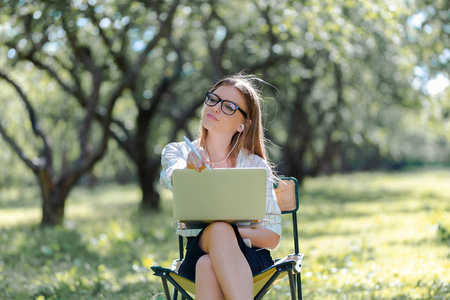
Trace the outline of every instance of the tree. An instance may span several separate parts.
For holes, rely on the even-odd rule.
[[[162,1],[145,5],[139,2],[126,2],[116,1],[114,11],[128,10],[134,11],[161,12],[153,19],[152,33],[147,42],[135,51],[134,57],[125,57],[124,53],[129,50],[127,40],[123,37],[129,33],[130,17],[116,14],[114,19],[107,18],[97,19],[101,12],[112,8],[101,5],[94,8],[85,2],[68,5],[60,3],[47,3],[29,4],[21,2],[4,6],[0,9],[3,16],[8,16],[8,30],[2,37],[2,45],[7,47],[9,60],[1,67],[0,77],[15,89],[19,98],[25,106],[35,136],[43,143],[35,152],[35,159],[27,156],[8,129],[4,121],[0,122],[0,134],[20,158],[36,176],[42,192],[43,224],[59,224],[63,220],[65,200],[76,182],[101,159],[107,148],[107,143],[110,136],[110,127],[114,117],[113,111],[116,104],[125,91],[131,89],[150,53],[169,32],[178,1],[168,4]],[[45,71],[48,77],[58,84],[66,99],[76,101],[82,109],[82,115],[77,126],[79,149],[75,159],[58,174],[54,166],[54,151],[51,145],[49,135],[45,133],[46,129],[40,126],[31,97],[24,92],[17,80],[13,78],[15,72],[20,72],[21,63],[26,61],[31,62],[35,68]],[[105,46],[94,37],[100,35]],[[112,24],[116,30],[105,32]],[[97,119],[99,126],[93,124]],[[123,72],[117,73],[116,68]]]
[[[436,161],[448,154],[448,146],[441,121],[448,120],[448,89],[435,98],[428,97],[425,88],[432,77],[448,78],[448,55],[444,1],[396,2],[380,0],[348,1],[289,0],[248,2],[219,0],[213,2],[200,0],[182,3],[158,1],[142,2],[124,0],[104,3],[99,1],[77,2],[67,11],[54,4],[8,4],[1,9],[3,53],[11,58],[0,64],[6,83],[14,82],[45,124],[53,124],[48,120],[59,120],[58,130],[64,126],[79,135],[80,150],[76,151],[71,147],[49,147],[58,160],[75,162],[94,148],[93,143],[104,137],[102,124],[109,123],[109,135],[126,154],[135,167],[142,193],[144,206],[157,208],[160,200],[155,186],[159,171],[160,151],[168,142],[180,140],[182,134],[194,139],[198,125],[198,117],[205,89],[225,75],[245,70],[259,75],[276,89],[263,85],[268,100],[265,104],[266,136],[281,148],[272,147],[270,156],[279,166],[280,174],[295,176],[301,181],[305,176],[344,171],[401,166],[407,161],[425,157],[412,152],[420,148],[422,153],[444,152]],[[54,112],[50,116],[38,106],[40,95],[33,94],[32,89],[18,81],[18,73],[47,78],[59,85],[58,92],[79,105],[62,117]],[[127,81],[120,93],[110,117],[105,114],[108,99],[123,80]],[[433,135],[425,128],[418,135],[416,114],[434,119]],[[429,151],[419,142],[424,136],[435,151]],[[49,125],[39,127],[46,130],[48,136],[56,137]]]
[[[280,120],[274,123],[273,127],[280,128],[279,121],[286,124],[287,134],[273,135],[272,139],[283,147],[280,169],[282,173],[297,176],[300,180],[307,175],[315,175],[321,173],[381,166],[382,158],[389,159],[390,151],[381,154],[380,148],[384,141],[379,141],[377,132],[383,131],[389,134],[396,134],[393,129],[400,125],[401,118],[393,115],[383,116],[384,113],[400,108],[418,111],[420,107],[419,95],[411,88],[409,75],[413,70],[416,57],[408,44],[404,30],[405,16],[409,15],[409,9],[402,3],[393,5],[384,1],[325,1],[320,8],[317,1],[292,2],[281,10],[274,10],[273,20],[280,20],[276,27],[281,28],[279,45],[283,52],[292,54],[275,68],[267,70],[267,78],[277,86],[280,91],[276,98],[285,100],[279,103],[279,111],[286,112],[277,116]],[[281,38],[284,34],[288,38]]]

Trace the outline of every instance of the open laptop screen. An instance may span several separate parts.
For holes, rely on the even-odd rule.
[[[266,198],[266,169],[262,168],[229,168],[225,169],[220,169],[204,170],[201,172],[189,169],[183,169],[175,170],[173,174],[173,216],[174,220],[183,221],[195,221],[210,222],[220,220],[232,222],[233,221],[246,221],[261,220],[265,218]]]

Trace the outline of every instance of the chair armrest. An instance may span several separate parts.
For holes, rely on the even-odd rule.
[[[277,260],[276,261],[274,265],[278,265],[283,263],[285,262],[294,261],[295,263],[295,269],[299,274],[301,271],[301,265],[304,254],[300,253],[296,254],[290,254],[287,256],[281,259]]]

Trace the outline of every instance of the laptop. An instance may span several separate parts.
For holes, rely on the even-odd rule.
[[[261,222],[265,218],[266,202],[266,169],[262,168],[226,168],[222,169],[215,169],[209,170],[205,169],[200,172],[189,169],[181,169],[175,170],[172,177],[173,183],[173,219],[185,223],[187,227],[194,228],[206,223],[210,223],[218,220],[236,224],[253,223]]]

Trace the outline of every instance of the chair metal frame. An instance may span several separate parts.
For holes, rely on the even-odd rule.
[[[260,300],[269,290],[273,284],[283,273],[287,273],[289,281],[291,296],[291,300],[302,299],[301,269],[301,265],[304,254],[299,252],[297,213],[299,206],[298,181],[293,177],[281,177],[280,181],[292,180],[295,185],[295,192],[296,204],[295,209],[288,211],[282,211],[282,214],[292,214],[292,220],[294,244],[294,249],[295,253],[281,259],[275,260],[275,264],[271,267],[253,276],[255,277],[269,271],[276,269],[269,279],[254,297],[255,300]],[[157,266],[153,266],[150,268],[154,271],[154,275],[160,277],[161,279],[165,295],[167,300],[171,300],[168,284],[169,281],[174,287],[173,300],[178,300],[178,292],[180,292],[183,299],[194,300],[186,291],[172,276],[175,275],[180,276],[172,269],[168,269]],[[184,258],[184,240],[182,236],[179,236],[179,255],[180,259],[176,261],[182,261]],[[277,182],[274,186],[275,190],[278,186]]]

